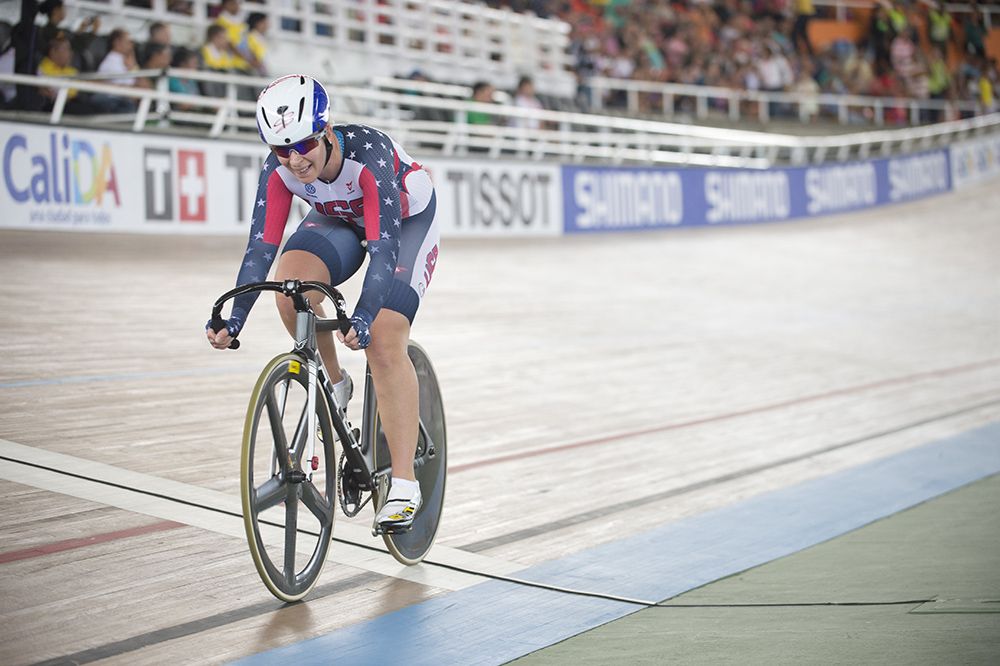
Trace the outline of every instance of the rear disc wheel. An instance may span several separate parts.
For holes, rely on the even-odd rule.
[[[417,343],[410,341],[408,348],[408,354],[416,373],[418,381],[420,426],[415,457],[415,475],[420,487],[423,503],[415,518],[409,531],[396,533],[383,534],[383,539],[390,553],[401,563],[411,565],[421,561],[433,545],[441,517],[445,495],[447,464],[447,440],[443,404],[437,379],[427,354]],[[388,446],[379,421],[376,416],[376,469],[387,466],[390,460]]]

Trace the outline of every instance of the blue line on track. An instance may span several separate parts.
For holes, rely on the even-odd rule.
[[[0,389],[55,385],[101,382],[130,381],[165,378],[188,377],[204,377],[210,375],[237,374],[257,371],[258,366],[237,366],[222,368],[204,368],[180,370],[127,373],[99,375],[73,376],[51,378],[0,383]]]
[[[1000,423],[996,423],[819,479],[809,481],[539,565],[513,575],[534,581],[627,597],[660,600],[813,546],[972,482],[1000,472]],[[568,595],[504,582],[490,581],[404,608],[326,635],[251,656],[236,663],[255,666],[274,663],[321,664],[361,664],[384,663],[439,666],[451,664],[501,664],[639,610],[636,606],[613,601]],[[657,520],[652,510],[649,522]]]

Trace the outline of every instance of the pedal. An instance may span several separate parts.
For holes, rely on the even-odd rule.
[[[374,536],[379,536],[387,534],[400,534],[410,532],[413,526],[412,523],[404,525],[397,525],[385,527],[378,524],[374,524],[372,534]]]

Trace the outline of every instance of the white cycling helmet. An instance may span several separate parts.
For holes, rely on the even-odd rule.
[[[303,75],[289,75],[274,80],[259,95],[256,106],[256,117],[258,130],[262,141],[273,146],[285,146],[298,143],[315,136],[322,132],[330,122],[330,106],[328,94],[322,85],[313,78]]]

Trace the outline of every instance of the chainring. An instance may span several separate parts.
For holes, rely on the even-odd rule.
[[[363,490],[350,487],[349,491],[352,496],[350,504],[354,507],[349,509],[347,494],[344,489],[344,484],[351,482],[345,481],[348,477],[346,466],[346,452],[342,452],[339,463],[338,472],[339,470],[337,488],[338,500],[343,513],[349,518],[357,515],[371,499],[371,494],[362,501]]]

